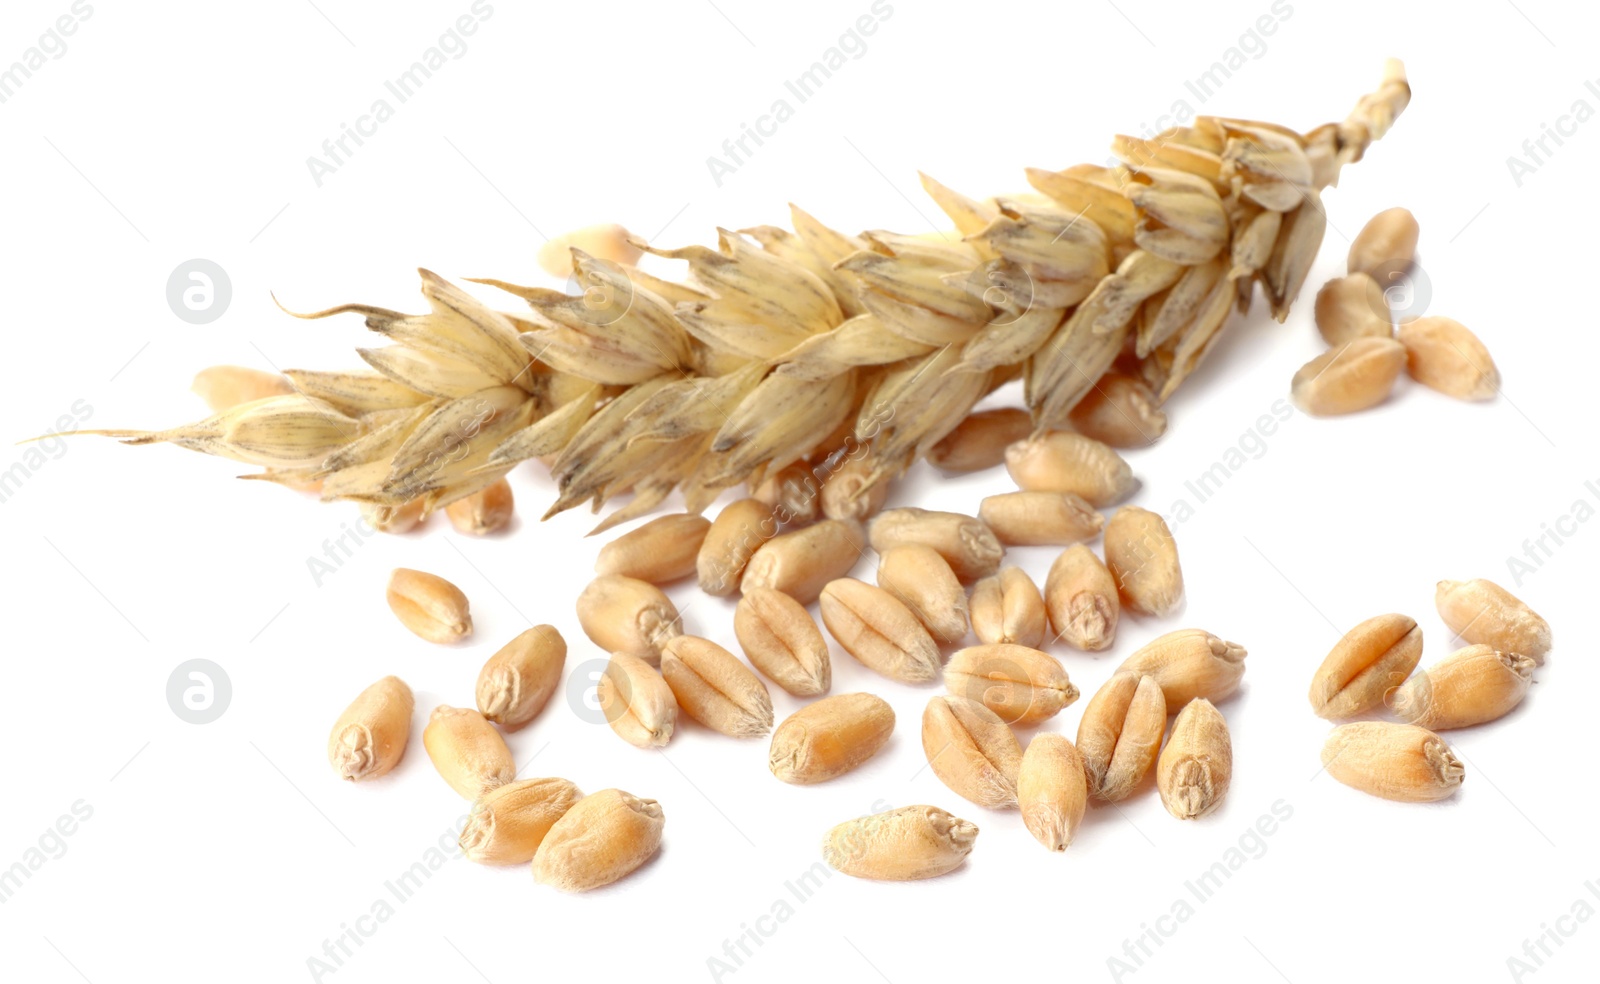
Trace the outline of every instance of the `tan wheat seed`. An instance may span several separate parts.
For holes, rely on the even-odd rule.
[[[1464,400],[1491,400],[1500,390],[1500,374],[1487,348],[1477,336],[1459,322],[1441,316],[1425,316],[1400,326],[1398,338],[1406,353],[1406,369],[1413,379],[1440,392]]]
[[[836,870],[858,878],[895,881],[917,880],[939,876],[960,866],[971,851],[978,831],[976,826],[937,807],[914,805],[842,823],[832,828],[824,838],[822,849],[825,861]]]
[[[968,610],[966,593],[947,561],[931,547],[913,544],[891,548],[880,555],[877,576],[878,585],[906,605],[939,644],[952,645],[964,640],[968,629]]]
[[[607,789],[582,798],[550,827],[532,861],[534,880],[567,892],[581,892],[607,885],[633,872],[659,850],[665,819],[660,803],[616,789]]]
[[[1159,684],[1154,678],[1136,673],[1116,672],[1091,698],[1080,719],[1076,745],[1084,760],[1090,793],[1099,799],[1112,802],[1124,799],[1138,787],[1155,763],[1166,727],[1168,706]]]
[[[696,573],[698,555],[712,523],[703,517],[690,514],[673,514],[656,518],[606,544],[596,557],[595,572],[599,575],[621,575],[654,584],[665,584]]]
[[[544,708],[560,682],[567,652],[566,643],[554,625],[540,625],[524,631],[490,657],[480,671],[475,689],[478,708],[485,718],[509,731],[515,731],[531,722]]]
[[[931,698],[925,710],[922,723],[922,745],[933,772],[954,792],[979,805],[994,809],[1007,809],[1017,806],[1016,783],[1023,751],[1010,727],[996,714],[976,701],[962,696],[948,695]]]
[[[766,588],[753,588],[742,596],[735,610],[734,629],[740,644],[752,665],[792,695],[802,697],[819,696],[831,687],[831,659],[826,641],[804,606],[781,592]]]
[[[329,760],[339,778],[354,781],[362,781],[383,776],[393,769],[402,758],[408,742],[414,705],[411,688],[396,676],[387,676],[363,690],[338,718],[331,732],[328,745]]]
[[[1179,819],[1198,819],[1220,806],[1231,783],[1232,761],[1231,739],[1225,719],[1207,699],[1199,698],[1183,707],[1174,720],[1171,734],[1161,752],[1156,767],[1158,792],[1169,813]]]
[[[551,827],[583,797],[581,791],[570,781],[559,778],[536,778],[511,782],[487,791],[475,803],[457,840],[464,856],[477,863],[498,865],[527,863],[532,860]]]
[[[1535,663],[1531,657],[1497,651],[1488,645],[1476,644],[1459,650],[1406,681],[1393,695],[1392,706],[1396,714],[1408,723],[1435,731],[1474,726],[1498,719],[1517,707],[1528,693]]]
[[[1485,578],[1465,581],[1441,580],[1436,587],[1436,608],[1447,626],[1467,643],[1488,645],[1499,651],[1528,656],[1541,666],[1552,645],[1550,624],[1503,587]]]
[[[1047,626],[1047,615],[1042,594],[1037,586],[1024,570],[1015,566],[1005,566],[996,574],[982,579],[975,584],[968,603],[969,616],[973,632],[980,642],[987,644],[1006,643],[1038,648],[1044,643]]]
[[[852,578],[842,578],[831,582],[821,592],[819,606],[823,622],[834,639],[852,656],[867,667],[892,679],[908,683],[924,683],[937,678],[941,663],[940,652],[936,643],[909,608],[883,589]]]
[[[734,737],[755,737],[767,734],[772,729],[773,711],[769,692],[759,678],[734,655],[710,640],[685,635],[674,638],[662,648],[661,672],[681,709],[696,721],[722,734]]]
[[[1403,802],[1432,802],[1452,796],[1464,780],[1464,768],[1447,744],[1434,732],[1413,725],[1384,722],[1357,722],[1336,727],[1326,740],[1321,757],[1328,774],[1341,783],[1378,797]]]
[[[1313,677],[1309,697],[1314,714],[1329,720],[1348,718],[1379,708],[1393,690],[1401,685],[1417,664],[1422,652],[1422,631],[1411,617],[1398,614],[1387,614],[1371,618],[1359,624],[1339,640],[1325,658]]]
[[[467,637],[473,632],[467,597],[454,584],[433,574],[399,567],[391,574],[386,593],[389,606],[401,623],[416,635],[428,641],[441,644],[454,643]]]
[[[1040,844],[1055,852],[1064,851],[1070,844],[1086,812],[1088,791],[1086,767],[1082,756],[1070,740],[1059,734],[1041,733],[1030,741],[1021,760],[1018,777],[1018,799],[1024,825]]]
[[[1051,627],[1057,639],[1083,651],[1099,651],[1109,648],[1114,642],[1120,614],[1120,602],[1115,580],[1100,559],[1085,545],[1077,544],[1067,548],[1053,563],[1047,576],[1044,592],[1044,600]]]
[[[1115,513],[1105,529],[1104,541],[1105,563],[1116,585],[1123,607],[1138,613],[1158,617],[1170,616],[1183,604],[1184,584],[1175,539],[1161,515],[1136,506],[1124,506]]]
[[[491,789],[515,779],[515,763],[503,737],[478,711],[441,705],[435,708],[423,733],[424,746],[436,770],[457,793],[469,800],[475,800]]]
[[[596,686],[597,702],[605,719],[616,733],[627,742],[641,748],[661,747],[667,744],[675,729],[678,706],[675,695],[660,673],[642,658],[625,652],[619,652],[612,655]]]
[[[871,694],[851,693],[826,697],[802,708],[783,721],[774,731],[769,752],[769,770],[781,781],[792,784],[809,785],[827,781],[854,769],[877,753],[891,737],[895,722],[894,712],[887,702]]]
[[[661,590],[647,582],[615,573],[596,577],[577,598],[576,611],[581,626],[589,639],[603,650],[630,653],[643,659],[653,666],[658,665],[661,648],[683,630],[676,607]]]
[[[1079,698],[1079,693],[1059,660],[1039,650],[1018,645],[996,644],[964,648],[953,654],[944,671],[945,686],[950,693],[978,701],[1008,724],[1027,727],[1051,718]]]

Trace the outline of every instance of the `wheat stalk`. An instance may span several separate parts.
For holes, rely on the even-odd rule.
[[[955,427],[988,392],[1020,377],[1036,429],[1054,429],[1115,363],[1167,400],[1204,359],[1234,308],[1247,309],[1258,281],[1280,323],[1301,288],[1327,225],[1318,193],[1386,131],[1410,99],[1403,67],[1391,60],[1379,89],[1361,99],[1347,120],[1302,133],[1271,124],[1206,116],[1148,139],[1117,137],[1112,146],[1121,164],[1026,172],[1034,193],[974,201],[924,176],[923,184],[960,236],[843,235],[792,207],[793,228],[719,229],[718,248],[633,246],[688,265],[686,283],[667,282],[630,266],[572,250],[578,295],[488,280],[528,303],[523,316],[496,312],[430,272],[421,271],[428,313],[413,315],[353,303],[297,317],[357,313],[391,345],[357,350],[372,372],[288,372],[295,392],[246,402],[191,425],[158,432],[94,431],[136,444],[166,442],[264,467],[255,477],[307,488],[378,511],[420,507],[422,515],[489,487],[523,459],[544,458],[559,489],[548,516],[587,501],[599,507],[624,491],[634,495],[601,529],[649,512],[676,488],[696,513],[722,492],[842,447],[852,447],[858,495],[901,472]]]

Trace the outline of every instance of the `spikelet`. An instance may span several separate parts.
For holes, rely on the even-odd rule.
[[[717,246],[661,247],[629,237],[609,244],[606,258],[572,247],[570,293],[483,279],[528,304],[523,315],[500,313],[426,270],[420,272],[427,312],[416,316],[354,303],[296,317],[357,313],[390,344],[357,350],[370,372],[286,372],[295,392],[230,406],[195,424],[163,431],[92,431],[139,444],[166,442],[265,468],[256,477],[358,503],[370,515],[409,522],[486,489],[525,459],[546,461],[559,493],[547,516],[588,502],[597,510],[621,494],[633,497],[601,522],[602,529],[650,512],[676,489],[697,513],[723,490],[850,461],[848,491],[836,510],[864,503],[957,427],[989,392],[1019,377],[1035,429],[1064,428],[1073,409],[1114,365],[1165,401],[1199,368],[1235,308],[1245,310],[1260,282],[1273,317],[1282,322],[1303,286],[1327,226],[1319,193],[1387,131],[1410,100],[1403,67],[1392,60],[1377,91],[1364,96],[1347,119],[1303,133],[1269,123],[1205,116],[1146,138],[1115,137],[1115,164],[1026,170],[1033,193],[975,200],[922,174],[921,185],[954,226],[946,235],[844,234],[791,205],[792,228],[718,229]],[[687,281],[676,283],[639,270],[630,261],[641,253],[686,265]]]

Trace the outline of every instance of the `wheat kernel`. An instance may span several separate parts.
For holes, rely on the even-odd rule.
[[[1435,390],[1463,400],[1491,400],[1500,390],[1500,374],[1487,348],[1477,336],[1457,321],[1438,316],[1416,318],[1400,327],[1397,338],[1406,351],[1406,368],[1412,378]]]
[[[914,805],[846,822],[833,827],[823,839],[823,855],[828,865],[843,873],[863,879],[899,881],[924,879],[942,875],[960,866],[970,852],[978,832],[977,827],[936,807]]]
[[[381,777],[393,769],[402,758],[408,741],[414,704],[412,690],[399,677],[387,676],[363,690],[338,718],[330,735],[328,747],[329,762],[341,779],[361,781]]]
[[[599,552],[595,565],[596,575],[620,575],[658,585],[665,584],[696,573],[697,557],[711,524],[705,517],[689,514],[676,514],[658,517],[606,544]]]
[[[910,609],[883,589],[852,578],[842,578],[828,583],[820,594],[819,607],[823,622],[834,639],[852,656],[867,667],[892,679],[908,683],[925,683],[937,678],[941,663],[940,652],[935,642]]]
[[[1009,446],[1005,452],[1007,470],[1019,487],[1026,491],[1061,492],[1076,494],[1096,508],[1112,505],[1131,494],[1139,486],[1126,462],[1108,445],[1083,435],[1065,431],[1054,431],[1037,435]]]
[[[1031,417],[1026,411],[1012,407],[971,413],[953,430],[933,446],[927,453],[929,463],[945,471],[963,473],[981,470],[997,466],[1005,460],[1005,447],[1027,437],[1033,429]]]
[[[1083,651],[1102,651],[1114,643],[1120,611],[1119,597],[1115,582],[1108,570],[1086,545],[1076,544],[1067,548],[1053,563],[1047,576],[1043,597],[1052,629],[1057,639]]]
[[[1388,302],[1377,282],[1365,272],[1357,272],[1328,281],[1317,294],[1314,310],[1315,322],[1320,333],[1329,346],[1336,348],[1360,337],[1393,338],[1394,332]]]
[[[1352,242],[1347,257],[1347,268],[1350,273],[1363,272],[1375,278],[1386,273],[1400,274],[1412,265],[1420,232],[1417,220],[1406,208],[1394,207],[1378,213],[1363,227]]]
[[[498,532],[509,526],[514,513],[514,495],[509,483],[503,477],[481,491],[450,503],[444,510],[455,529],[464,534],[482,536]]]
[[[773,588],[789,595],[803,605],[817,600],[825,585],[849,572],[860,558],[864,548],[864,540],[859,526],[851,521],[823,520],[811,526],[782,534],[766,541],[750,556],[741,581],[741,591],[757,587]]]
[[[1467,643],[1488,645],[1499,651],[1527,656],[1540,666],[1551,647],[1551,629],[1547,621],[1500,585],[1486,579],[1465,581],[1441,580],[1436,587],[1436,608],[1447,626]]]
[[[1022,756],[1022,750],[1013,732],[999,716],[976,701],[961,696],[947,695],[931,698],[925,710],[922,723],[922,745],[932,771],[954,792],[979,805],[994,809],[1007,809],[1017,806],[1017,776]]]
[[[434,643],[447,644],[463,640],[471,634],[472,625],[467,598],[455,585],[435,575],[398,567],[392,572],[387,589],[388,605],[403,625],[419,637]]]
[[[1043,599],[1039,589],[1025,571],[1015,566],[1008,566],[976,583],[968,603],[969,617],[974,635],[984,644],[1006,643],[1038,648],[1043,645],[1047,626],[1047,616]]]
[[[1183,707],[1174,720],[1172,732],[1160,754],[1156,767],[1157,787],[1162,801],[1169,813],[1181,820],[1197,819],[1216,809],[1225,797],[1231,781],[1232,761],[1231,739],[1225,719],[1208,700],[1198,698]]]
[[[1163,435],[1169,423],[1155,395],[1143,381],[1113,370],[1102,376],[1069,414],[1068,419],[1075,431],[1113,448],[1139,448],[1151,445]]]
[[[568,648],[559,632],[552,625],[540,625],[524,631],[490,657],[480,671],[475,690],[478,709],[486,719],[509,731],[515,731],[527,725],[543,710],[560,682]]]
[[[1309,414],[1323,416],[1346,414],[1370,408],[1387,399],[1399,374],[1406,364],[1406,350],[1400,343],[1390,338],[1363,336],[1328,351],[1307,363],[1294,376],[1291,383],[1291,396],[1296,405]]]
[[[769,752],[769,768],[779,780],[792,784],[807,785],[825,782],[854,769],[878,752],[889,739],[895,724],[895,714],[887,702],[869,693],[851,693],[827,697],[801,708],[781,723],[774,731]]]
[[[473,806],[458,842],[464,856],[477,863],[499,865],[527,863],[532,860],[551,827],[582,798],[582,792],[572,783],[562,778],[537,778],[506,783],[483,794]]]
[[[1040,733],[1030,741],[1022,757],[1018,775],[1018,798],[1024,824],[1037,841],[1051,851],[1062,852],[1069,846],[1086,812],[1087,800],[1087,777],[1084,759],[1072,742],[1060,734]]]
[[[961,581],[972,581],[996,572],[1005,550],[991,530],[978,519],[963,514],[906,507],[883,512],[870,523],[869,532],[871,546],[881,554],[897,546],[920,545],[930,547],[940,554]]]
[[[1340,726],[1330,733],[1320,756],[1328,774],[1341,783],[1374,796],[1402,802],[1434,802],[1453,795],[1464,779],[1464,768],[1445,742],[1430,730],[1412,725],[1383,722],[1358,722]]]
[[[1435,731],[1474,726],[1498,719],[1519,705],[1528,692],[1535,663],[1531,657],[1500,652],[1487,645],[1476,644],[1461,649],[1408,680],[1394,693],[1391,703],[1396,714],[1408,723]]]
[[[618,736],[639,748],[661,747],[667,744],[674,732],[678,707],[675,695],[660,673],[642,658],[625,652],[613,653],[596,687],[597,702],[606,720]]]
[[[1330,651],[1313,677],[1309,698],[1314,712],[1325,719],[1334,720],[1356,716],[1380,707],[1394,690],[1401,685],[1417,664],[1422,652],[1422,632],[1413,619],[1399,614],[1387,614],[1368,619],[1351,630]]]
[[[819,696],[831,687],[831,663],[827,643],[806,609],[793,599],[779,591],[766,588],[753,588],[742,596],[735,610],[734,629],[740,644],[751,664],[792,695],[802,697]]]
[[[940,554],[930,547],[919,545],[892,547],[880,555],[877,576],[878,585],[904,604],[939,643],[949,645],[958,643],[966,637],[968,626],[966,594],[952,569]]]
[[[581,628],[594,644],[609,652],[626,652],[641,658],[653,666],[658,665],[661,648],[669,640],[683,631],[676,607],[660,589],[642,580],[613,574],[596,577],[577,598],[576,609]]]
[[[501,734],[478,711],[441,705],[435,708],[423,733],[424,746],[437,771],[456,792],[468,800],[475,800],[491,789],[515,779],[515,762]]]
[[[1169,617],[1181,607],[1184,596],[1184,583],[1175,541],[1165,521],[1156,513],[1134,506],[1124,506],[1117,511],[1106,526],[1104,540],[1105,564],[1116,584],[1123,607],[1138,613],[1158,617]]]
[[[690,717],[714,731],[733,737],[754,737],[766,735],[772,729],[773,711],[769,692],[759,678],[734,655],[710,640],[685,635],[676,637],[664,646],[661,659],[661,672],[681,708]]]
[[[1080,496],[1070,493],[1019,491],[988,496],[980,504],[979,519],[991,528],[1000,542],[1011,545],[1068,545],[1090,539],[1101,533],[1105,518]]]
[[[1032,726],[1050,718],[1075,701],[1080,695],[1059,660],[1039,650],[1017,645],[998,644],[969,647],[953,653],[943,672],[948,692],[980,702],[1008,725]]]
[[[532,861],[534,880],[568,892],[581,892],[607,885],[633,872],[659,850],[664,824],[664,812],[655,800],[643,799],[617,789],[607,789],[582,798],[550,827]]]
[[[728,596],[739,590],[741,577],[750,558],[763,543],[777,534],[779,526],[770,506],[752,497],[732,502],[720,512],[707,531],[696,558],[698,580],[702,591],[717,596]]]
[[[1232,695],[1237,689],[1245,670],[1246,649],[1199,629],[1184,629],[1165,634],[1136,651],[1118,669],[1148,675],[1154,678],[1163,691],[1168,708],[1180,708],[1199,697],[1214,703]]]

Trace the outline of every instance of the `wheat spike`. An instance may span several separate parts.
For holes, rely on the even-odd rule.
[[[1401,63],[1390,61],[1381,84],[1342,121],[1301,133],[1273,124],[1205,116],[1147,139],[1117,136],[1111,148],[1120,164],[1025,172],[1036,194],[973,200],[922,174],[922,186],[957,230],[947,237],[839,233],[791,205],[793,232],[773,226],[718,232],[718,246],[666,248],[629,238],[618,258],[640,251],[688,265],[686,283],[664,281],[623,262],[570,249],[577,295],[483,279],[527,303],[524,315],[497,312],[428,271],[420,271],[428,312],[416,316],[354,303],[296,317],[359,313],[388,346],[357,351],[373,372],[287,372],[296,392],[234,407],[192,425],[161,431],[96,431],[132,443],[171,443],[267,468],[257,477],[391,513],[407,505],[425,514],[486,488],[525,458],[546,459],[559,491],[549,514],[631,492],[633,500],[601,523],[602,529],[650,511],[676,488],[697,512],[724,490],[860,447],[849,487],[858,497],[896,476],[955,428],[986,394],[1020,377],[1036,431],[1055,429],[1113,365],[1145,381],[1163,402],[1199,367],[1237,305],[1242,311],[1261,282],[1273,316],[1282,322],[1300,291],[1327,227],[1319,193],[1387,131],[1410,100]]]

